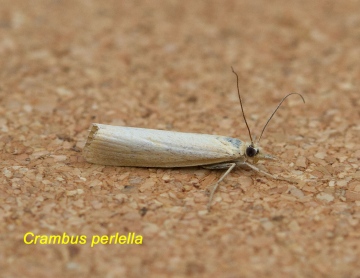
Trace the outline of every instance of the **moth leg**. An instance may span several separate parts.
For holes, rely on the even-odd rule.
[[[260,169],[254,165],[249,163],[245,161],[240,164],[245,165],[249,167],[255,171],[256,171],[265,175],[274,179],[278,179],[278,178]]]
[[[211,189],[209,200],[207,206],[208,211],[210,211],[212,201],[214,194],[216,191],[218,187],[220,182],[233,170],[236,165],[236,163],[221,163],[219,164],[207,165],[203,166],[203,168],[210,169],[225,169],[227,168],[226,172],[222,175],[218,181],[214,184],[212,190]]]
[[[241,163],[241,165],[245,165],[258,172],[264,174],[264,175],[276,180],[280,180],[289,182],[290,183],[295,183],[295,184],[298,182],[289,179],[287,178],[282,178],[274,176],[260,169],[254,165],[249,163],[245,161]]]

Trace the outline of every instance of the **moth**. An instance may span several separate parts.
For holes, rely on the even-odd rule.
[[[213,197],[221,181],[237,166],[246,166],[269,177],[276,179],[274,176],[260,169],[256,165],[257,162],[263,160],[275,160],[274,156],[264,153],[259,145],[260,140],[268,124],[285,99],[291,95],[299,95],[305,104],[303,96],[297,93],[291,93],[285,96],[280,102],[265,124],[258,139],[254,142],[249,126],[246,119],[239,88],[239,77],[232,67],[232,72],[236,75],[238,95],[242,113],[249,134],[250,140],[248,143],[239,139],[224,136],[170,131],[141,128],[107,125],[95,123],[91,125],[89,134],[83,151],[83,155],[87,162],[96,164],[116,166],[145,167],[157,167],[166,168],[200,166],[207,169],[222,169],[226,170],[216,183],[212,187],[207,207],[209,211],[210,209]]]

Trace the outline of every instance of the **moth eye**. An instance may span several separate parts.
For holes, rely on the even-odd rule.
[[[246,155],[249,157],[254,157],[257,153],[258,155],[259,150],[254,148],[253,146],[248,146],[246,150]]]

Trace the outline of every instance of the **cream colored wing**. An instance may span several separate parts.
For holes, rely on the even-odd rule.
[[[240,148],[243,143],[238,139],[222,136],[168,131],[97,124],[92,124],[86,144],[83,151],[83,155],[88,162],[105,165],[147,167],[181,167],[203,165],[218,163],[222,162],[233,161],[243,156],[241,152]]]

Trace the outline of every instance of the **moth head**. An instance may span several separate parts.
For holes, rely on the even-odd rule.
[[[259,154],[259,148],[255,146],[252,144],[251,144],[247,146],[245,152],[246,156],[250,158],[253,158]]]
[[[246,145],[245,152],[245,156],[248,158],[252,159],[254,163],[256,163],[260,160],[275,160],[277,159],[273,156],[269,154],[264,153],[261,148],[256,145],[251,143],[247,143]]]

